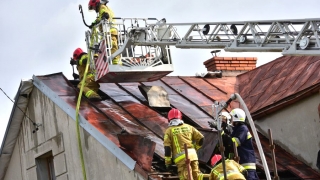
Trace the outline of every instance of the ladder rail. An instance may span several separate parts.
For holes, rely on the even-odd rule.
[[[233,52],[249,51],[254,52],[282,52],[285,56],[286,54],[303,55],[320,55],[320,46],[319,29],[320,19],[314,18],[312,19],[277,20],[250,21],[236,22],[212,22],[190,23],[165,23],[168,31],[172,31],[173,27],[178,30],[178,26],[182,26],[189,27],[187,31],[183,34],[182,39],[168,39],[157,39],[144,42],[132,42],[137,45],[160,45],[158,44],[173,46],[180,48],[197,48],[201,49],[206,48],[218,48]],[[204,26],[207,24],[214,27],[207,35],[201,34],[200,26]],[[300,43],[305,43],[303,39],[306,35],[300,33],[308,31],[306,30],[313,31],[312,35],[308,34],[309,41],[307,47],[303,47]],[[228,26],[233,24],[238,26],[240,30],[238,34],[234,35]],[[149,26],[153,27],[157,26],[157,24],[149,24]],[[176,35],[180,37],[179,33],[175,32]],[[215,38],[219,36],[219,41]],[[311,27],[307,25],[311,23]]]
[[[106,21],[99,22],[103,25],[103,32],[99,39],[106,38],[107,44],[111,44],[111,38],[110,31],[111,27],[115,27],[118,31],[118,41],[119,49],[115,52],[111,54],[111,48],[107,46],[108,62],[111,63],[113,58],[119,55],[122,57],[129,54],[141,54],[138,56],[143,56],[147,53],[151,52],[150,48],[156,49],[160,47],[161,51],[154,50],[153,56],[157,58],[162,54],[170,55],[165,47],[175,46],[176,48],[189,49],[223,49],[230,52],[282,52],[283,55],[320,55],[320,18],[306,19],[280,20],[246,21],[222,22],[207,22],[185,23],[167,23],[165,19],[159,20],[155,18],[113,18],[117,21],[113,24]],[[149,52],[141,50],[137,52],[139,46],[149,47]]]

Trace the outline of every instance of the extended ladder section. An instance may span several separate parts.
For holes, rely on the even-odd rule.
[[[206,48],[210,48],[224,49],[231,52],[282,52],[283,55],[320,55],[320,41],[319,37],[320,29],[320,19],[277,20],[252,21],[234,22],[214,22],[192,23],[166,23],[164,19],[157,23],[148,25],[148,27],[144,28],[145,32],[150,38],[145,38],[145,40],[140,36],[134,39],[132,43],[136,45],[171,45],[180,48],[198,48],[202,49]]]
[[[173,68],[170,53],[170,46],[175,46],[176,48],[221,49],[232,52],[282,52],[283,55],[320,55],[320,41],[319,37],[320,29],[320,19],[277,20],[252,21],[234,22],[214,22],[192,23],[166,23],[166,19],[158,20],[154,18],[114,18],[114,22],[102,21],[91,31],[87,31],[86,34],[88,47],[96,52],[100,51],[98,60],[93,65],[97,72],[96,80],[99,82],[132,82],[153,81],[159,79],[173,71]],[[112,40],[115,36],[113,31],[116,31],[118,50],[112,50]],[[116,58],[120,58],[120,65],[111,63]]]

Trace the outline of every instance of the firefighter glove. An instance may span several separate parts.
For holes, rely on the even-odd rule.
[[[90,26],[89,24],[89,28],[92,29],[94,25],[95,26],[97,23],[96,22],[92,22]]]
[[[109,14],[105,12],[102,14],[102,19],[104,19],[108,20],[109,18]]]
[[[71,58],[70,63],[72,65],[76,65],[76,61],[75,60]]]
[[[209,126],[212,128],[218,129],[217,128],[217,122],[215,121],[208,121]]]
[[[75,79],[79,79],[79,75],[75,73],[73,73],[74,80]]]

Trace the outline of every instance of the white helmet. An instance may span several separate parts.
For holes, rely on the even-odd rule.
[[[245,122],[246,115],[244,111],[243,110],[239,108],[237,108],[233,109],[230,113],[231,117],[232,115],[233,122]]]
[[[221,115],[226,117],[227,119],[227,124],[230,124],[231,118],[230,114],[229,113],[224,111],[225,112],[221,112]]]

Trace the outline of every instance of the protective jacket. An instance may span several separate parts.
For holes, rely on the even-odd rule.
[[[240,162],[239,162],[244,168],[248,170],[250,169],[255,170],[256,168],[255,162],[256,162],[255,156],[254,154],[254,150],[252,142],[252,136],[248,129],[246,125],[242,123],[239,124],[233,128],[233,131],[231,135],[233,143],[234,141],[237,147],[238,153],[238,154],[240,158]]]
[[[223,145],[225,149],[224,153],[225,157],[229,159],[233,159],[234,158],[233,147],[233,142],[230,136],[232,132],[233,131],[231,126],[225,123],[223,123],[222,126],[223,131],[222,132],[222,137]],[[217,145],[214,151],[215,154],[220,154],[219,145],[221,144],[217,143]]]
[[[109,18],[108,19],[109,23],[115,23],[115,20],[112,18],[114,18],[114,14],[111,8],[105,5],[101,4],[99,10],[98,16],[96,20],[96,22],[100,22],[102,18],[105,15],[103,14],[108,14]],[[112,35],[118,35],[117,30],[115,26],[111,26],[111,27],[110,31]],[[102,31],[102,26],[101,27],[100,25],[99,30]]]
[[[184,143],[187,146],[188,158],[190,160],[190,164],[193,180],[200,180],[209,179],[209,174],[202,174],[199,168],[198,161],[198,157],[196,152],[202,145],[204,139],[202,134],[197,130],[193,127],[187,124],[184,124],[182,120],[178,119],[172,119],[169,124],[169,128],[165,132],[164,138],[165,156],[165,164],[170,165],[173,160],[177,167],[179,178],[181,180],[187,180],[188,172],[185,159],[186,159],[185,152]]]
[[[77,62],[77,69],[79,73],[80,79],[81,80],[82,80],[84,75],[87,61],[88,61],[88,57],[87,53],[83,53],[81,56],[80,60],[78,61]],[[94,71],[89,67],[88,71],[87,76],[90,76],[94,75]]]
[[[181,161],[181,160],[185,159],[185,153],[184,144],[186,144],[188,149],[188,158],[191,160],[189,161],[198,160],[197,154],[196,151],[197,150],[201,147],[203,139],[203,135],[197,130],[193,127],[187,124],[181,124],[183,125],[173,126],[169,127],[165,132],[164,139],[164,146],[166,147],[170,147],[172,154],[166,154],[166,164],[170,164],[171,158],[176,163]],[[192,143],[195,142],[194,144]]]
[[[226,159],[225,162],[227,179],[230,180],[236,180],[234,179],[241,180],[246,180],[246,179],[242,173],[245,171],[244,167],[243,167],[233,160]],[[212,169],[211,174],[211,180],[224,180],[224,174],[222,162],[220,163]]]
[[[79,61],[77,61],[77,69],[79,73],[80,80],[81,80],[78,86],[79,90],[81,87],[82,83],[84,83],[83,91],[85,96],[89,98],[100,98],[100,97],[97,93],[98,89],[99,91],[100,86],[95,80],[94,71],[89,67],[86,77],[87,78],[83,81],[84,74],[85,72],[86,66],[88,59],[88,55],[85,53],[83,53]]]

